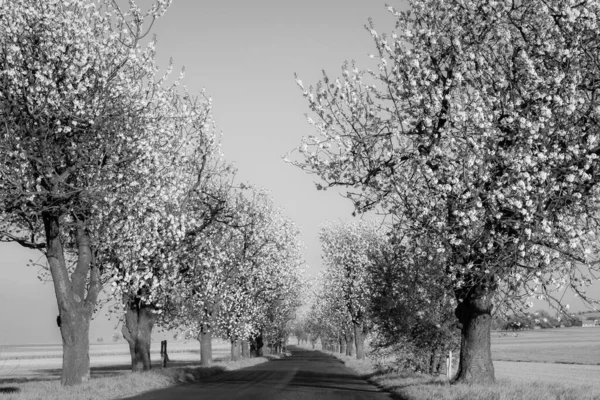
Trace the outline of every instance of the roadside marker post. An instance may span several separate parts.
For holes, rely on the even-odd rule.
[[[446,364],[447,377],[449,381],[451,379],[452,369],[452,351],[449,351],[449,353],[447,357]]]

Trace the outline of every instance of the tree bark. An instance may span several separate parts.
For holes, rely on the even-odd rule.
[[[88,381],[90,377],[89,344],[89,331],[90,319],[85,315],[74,316],[71,318],[67,317],[61,316],[61,333],[63,340],[63,362],[61,380],[61,384],[67,386],[73,386]]]
[[[343,337],[341,335],[339,338],[339,342],[340,354],[345,354],[346,352],[346,343]]]
[[[262,333],[260,333],[253,341],[251,345],[252,349],[251,349],[255,357],[260,357],[264,356],[264,343]]]
[[[198,339],[200,343],[200,366],[210,366],[212,363],[212,331],[209,324],[205,323],[206,324],[202,324]]]
[[[354,344],[353,336],[350,334],[346,332],[345,334],[346,348],[346,355],[349,356],[353,356],[354,354],[354,347],[353,342]]]
[[[250,356],[250,346],[248,341],[247,340],[243,340],[241,341],[242,353],[242,357],[247,358],[251,357]]]
[[[151,359],[150,355],[151,341],[151,335],[156,317],[152,311],[152,307],[143,303],[139,297],[126,298],[127,308],[125,316],[125,322],[122,328],[122,333],[129,345],[131,357],[132,372],[141,372],[151,370]]]
[[[235,336],[231,338],[231,361],[239,361],[241,358],[241,341]]]
[[[364,344],[364,342],[363,327],[361,323],[353,322],[354,328],[354,334],[356,350],[356,359],[365,359]]]
[[[428,373],[432,375],[434,374],[435,370],[436,363],[437,357],[437,351],[434,349],[433,349],[430,354],[429,369]]]
[[[491,299],[492,293],[480,288],[473,288],[470,292],[456,308],[455,313],[461,325],[461,347],[459,359],[459,367],[455,382],[466,383],[489,384],[495,382],[495,374],[491,356],[491,340],[490,336],[492,303]]]
[[[63,365],[61,375],[61,384],[65,386],[72,386],[88,381],[90,376],[89,353],[89,328],[90,322],[101,286],[99,267],[94,263],[91,247],[91,242],[87,231],[82,226],[76,227],[77,241],[77,263],[70,277],[64,255],[64,251],[60,234],[60,217],[51,213],[43,212],[42,219],[45,230],[47,251],[46,255],[55,290],[59,313],[58,319],[63,345]]]

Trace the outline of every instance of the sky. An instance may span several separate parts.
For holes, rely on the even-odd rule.
[[[274,200],[301,229],[306,248],[305,259],[312,273],[321,269],[320,250],[317,236],[320,224],[328,220],[352,218],[352,204],[334,191],[317,191],[313,184],[318,179],[284,162],[282,156],[299,146],[301,137],[315,133],[305,119],[308,104],[295,82],[294,73],[298,74],[305,84],[317,84],[323,69],[334,75],[338,75],[345,60],[355,59],[359,65],[371,66],[367,55],[375,50],[371,37],[364,27],[370,16],[381,30],[392,31],[395,21],[387,10],[385,0],[200,0],[174,0],[166,14],[154,24],[152,32],[157,35],[157,64],[165,70],[170,59],[174,60],[174,77],[182,66],[186,68],[184,83],[192,95],[204,89],[212,97],[214,118],[223,134],[222,148],[226,158],[235,163],[238,169],[238,179],[269,190]],[[4,242],[0,247],[0,345],[31,343],[61,343],[60,334],[56,322],[58,310],[52,284],[38,281],[38,267],[26,267],[29,259],[39,260],[40,254]],[[108,320],[103,309],[91,324],[90,339],[93,343],[99,337],[109,340],[117,321],[116,316]],[[137,0],[141,8],[150,7],[151,0]],[[386,0],[397,7],[400,1]]]
[[[372,17],[377,31],[392,32],[395,21],[387,10],[386,3],[401,8],[402,1],[392,0],[174,0],[167,13],[154,24],[153,33],[157,35],[157,62],[164,70],[172,57],[175,77],[178,69],[185,66],[186,76],[183,82],[191,93],[199,93],[204,87],[213,100],[213,115],[223,135],[223,151],[227,159],[235,163],[238,169],[238,179],[269,190],[274,200],[301,229],[306,248],[305,259],[312,272],[322,270],[318,237],[319,225],[328,220],[351,219],[352,205],[335,191],[317,191],[314,186],[316,178],[284,162],[281,156],[299,146],[301,137],[315,133],[305,120],[304,113],[308,112],[307,102],[295,82],[294,73],[298,74],[305,85],[314,84],[320,79],[322,70],[337,76],[344,61],[356,60],[358,67],[374,67],[367,54],[374,52],[372,38],[364,27]],[[37,278],[39,268],[26,266],[29,259],[39,260],[40,255],[13,244],[0,244],[0,345],[32,343],[61,343],[60,334],[56,323],[57,307],[52,283],[41,283]],[[102,336],[106,342],[115,330],[117,317],[108,320],[103,309],[92,322],[90,336],[92,342]],[[138,4],[143,8],[151,4],[151,0],[139,0]]]

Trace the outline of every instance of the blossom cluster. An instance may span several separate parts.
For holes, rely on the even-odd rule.
[[[536,296],[551,300],[551,292],[569,288],[585,298],[585,288],[595,281],[597,265],[594,261],[598,196],[598,121],[600,110],[596,83],[600,72],[594,56],[599,38],[600,1],[561,1],[496,2],[424,0],[410,1],[410,11],[390,10],[396,20],[396,30],[390,36],[377,33],[373,26],[368,27],[376,48],[377,68],[365,70],[344,64],[341,78],[333,80],[326,74],[316,87],[307,89],[297,78],[313,114],[307,118],[318,134],[304,138],[298,150],[303,159],[292,163],[321,177],[320,187],[345,186],[358,211],[378,209],[404,222],[397,227],[409,235],[428,238],[427,243],[447,259],[444,267],[459,299],[477,285],[502,295],[503,300],[519,301]]]

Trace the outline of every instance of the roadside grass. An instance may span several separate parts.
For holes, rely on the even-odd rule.
[[[128,372],[108,377],[93,378],[84,384],[72,387],[62,387],[59,380],[30,381],[5,384],[0,384],[0,399],[29,400],[108,400],[137,395],[146,392],[171,386],[182,383],[193,383],[210,376],[224,372],[245,368],[265,362],[272,358],[278,358],[278,355],[264,357],[243,359],[239,361],[233,362],[226,358],[215,361],[211,367],[177,367],[162,369],[156,369],[143,373],[134,373]]]
[[[596,400],[600,399],[600,387],[584,385],[571,385],[563,383],[552,383],[536,381],[534,377],[527,381],[514,382],[507,379],[498,380],[496,384],[488,386],[480,385],[450,384],[444,376],[434,376],[409,372],[394,371],[376,366],[373,360],[359,360],[343,355],[327,352],[342,360],[346,366],[353,370],[360,376],[379,387],[391,393],[396,399],[405,400],[478,400],[482,399],[501,400]]]

